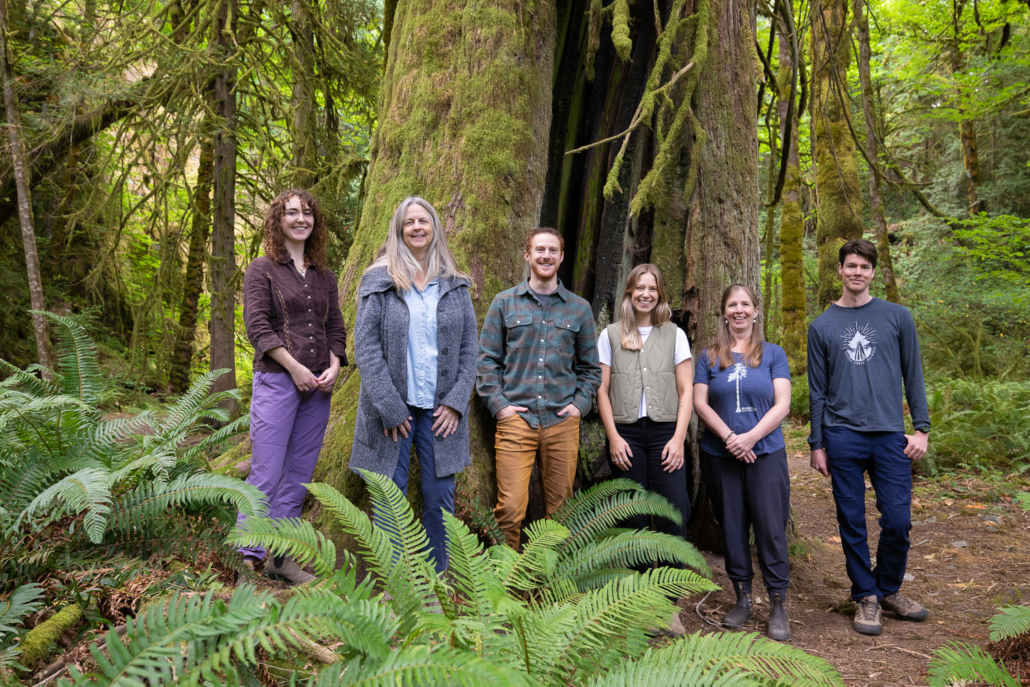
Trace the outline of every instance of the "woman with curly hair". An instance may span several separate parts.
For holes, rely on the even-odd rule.
[[[247,336],[255,350],[250,432],[252,443],[251,471],[246,481],[265,493],[271,519],[299,518],[306,489],[303,484],[311,481],[329,418],[331,393],[342,365],[346,365],[346,334],[340,306],[336,276],[326,263],[327,229],[317,201],[308,191],[293,189],[279,194],[270,205],[264,224],[264,255],[251,262],[244,276],[244,318]],[[278,555],[264,565],[266,574],[299,584],[315,579],[303,570],[289,556]],[[258,546],[239,549],[250,568],[267,553]]]

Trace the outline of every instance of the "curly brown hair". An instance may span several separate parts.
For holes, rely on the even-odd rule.
[[[311,233],[305,242],[304,252],[307,263],[321,269],[327,265],[326,249],[328,242],[328,234],[320,205],[311,193],[303,189],[290,189],[279,194],[271,203],[266,214],[263,229],[264,239],[263,243],[265,254],[278,262],[287,254],[284,243],[284,235],[281,222],[285,212],[285,207],[290,198],[297,197],[312,210],[314,225]]]

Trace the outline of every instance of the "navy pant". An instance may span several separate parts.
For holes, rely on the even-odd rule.
[[[631,453],[629,470],[624,471],[611,463],[612,476],[631,479],[650,491],[657,493],[664,497],[682,514],[684,524],[678,525],[665,518],[655,517],[654,530],[684,538],[686,524],[690,517],[690,503],[688,498],[685,465],[672,472],[665,472],[662,465],[662,451],[675,434],[676,422],[657,422],[645,417],[633,423],[615,424],[620,437],[628,443]],[[651,529],[651,515],[639,515],[625,520],[620,526],[635,529]]]
[[[910,546],[912,477],[910,460],[904,454],[907,442],[903,432],[861,432],[841,427],[823,427],[824,446],[827,453],[840,532],[848,575],[852,582],[852,598],[859,600],[869,596],[883,597],[897,592],[902,585]],[[867,537],[865,498],[865,471],[876,494],[876,506],[881,514],[879,524],[881,528],[875,566],[872,570]]]
[[[433,410],[408,406],[410,415],[413,419],[412,428],[406,439],[398,434],[399,461],[392,479],[399,489],[407,496],[411,449],[413,442],[419,462],[423,503],[422,521],[429,539],[430,548],[437,572],[443,572],[449,565],[442,511],[454,513],[455,478],[453,474],[437,478],[434,454],[434,436],[431,428],[434,422]]]
[[[786,530],[790,506],[790,484],[785,449],[761,455],[752,463],[701,451],[701,465],[703,477],[716,517],[724,533],[726,571],[736,590],[750,593],[754,574],[749,539],[753,527],[760,568],[769,595],[785,598],[789,582],[789,566]]]

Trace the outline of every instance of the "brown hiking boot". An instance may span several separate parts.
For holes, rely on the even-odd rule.
[[[266,563],[265,568],[265,573],[268,577],[285,581],[293,585],[298,585],[308,583],[318,579],[314,576],[304,571],[290,556],[283,556],[276,556]]]
[[[909,599],[899,592],[893,594],[884,596],[882,600],[882,606],[884,610],[889,611],[893,613],[903,620],[918,622],[925,620],[928,616],[929,612],[926,608],[917,602]]]
[[[875,596],[871,595],[856,601],[856,613],[854,621],[854,628],[858,633],[876,636],[882,633],[880,604]]]

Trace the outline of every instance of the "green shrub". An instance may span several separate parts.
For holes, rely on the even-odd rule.
[[[791,393],[790,416],[795,419],[802,422],[806,422],[810,420],[809,397],[809,388],[807,374],[791,379]]]

